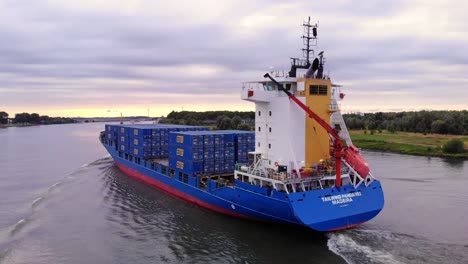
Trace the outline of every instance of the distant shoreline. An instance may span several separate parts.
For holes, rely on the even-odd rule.
[[[0,128],[18,127],[24,127],[35,126],[39,126],[42,124],[0,124]]]
[[[68,118],[74,122],[67,122],[59,123],[61,122],[53,123],[55,122],[49,123],[34,124],[28,123],[18,123],[4,124],[0,124],[0,128],[16,127],[20,127],[39,126],[46,125],[69,124],[79,124],[92,123],[115,122],[126,122],[124,123],[133,122],[155,122],[159,121],[159,118],[137,117],[112,118],[106,118],[99,117],[97,118]]]

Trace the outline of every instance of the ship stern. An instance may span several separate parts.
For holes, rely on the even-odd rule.
[[[289,201],[296,218],[304,225],[312,229],[319,231],[332,231],[345,229],[353,227],[368,221],[375,217],[383,208],[384,204],[384,197],[382,188],[379,181],[374,181],[368,186],[363,185],[356,188],[350,185],[310,191],[304,192],[289,193]]]

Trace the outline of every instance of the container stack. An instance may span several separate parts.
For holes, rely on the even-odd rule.
[[[155,158],[151,155],[153,154],[152,147],[152,132],[153,128],[146,127],[142,127],[138,126],[139,127],[128,127],[129,133],[128,134],[130,145],[130,154],[138,158],[146,159]]]
[[[152,124],[144,125],[138,124],[140,125],[106,125],[106,138],[112,137],[111,140],[116,142],[118,150],[125,153],[141,159],[159,159],[168,158],[169,154],[169,132],[188,131],[205,131],[210,129],[207,127],[190,126],[161,124]]]
[[[225,148],[224,135],[222,134],[215,134],[213,135],[214,141],[214,173],[217,174],[225,173]]]
[[[214,150],[215,150],[214,145],[214,135],[211,133],[203,133],[203,155],[204,159],[203,172],[206,175],[214,174],[215,172],[214,168],[215,166],[215,158],[214,160],[215,155]]]
[[[130,129],[126,127],[116,126],[118,132],[118,136],[117,141],[118,150],[122,152],[130,154],[129,153],[130,149],[128,132],[129,132]]]
[[[236,136],[237,142],[235,151],[236,155],[236,161],[239,163],[247,163],[248,161],[248,152],[256,150],[255,149],[255,133],[245,132],[243,133],[237,133]]]
[[[235,165],[235,134],[224,134],[224,164],[224,168],[226,172],[230,172],[234,171]]]
[[[183,172],[184,173],[192,176],[199,175],[203,173],[203,162],[204,158],[203,139],[203,135],[200,135],[195,132],[174,132],[170,133],[169,156],[169,167]]]
[[[110,141],[114,141],[117,140],[117,136],[118,136],[117,132],[117,128],[115,126],[111,125],[105,125],[105,138]]]
[[[169,143],[169,165],[172,169],[181,171],[191,176],[198,175],[208,175],[232,173],[236,163],[248,163],[248,152],[254,150],[255,145],[253,132],[249,132],[233,130],[228,131],[202,131],[180,132],[171,132]]]

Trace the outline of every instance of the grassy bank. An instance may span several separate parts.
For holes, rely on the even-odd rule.
[[[425,156],[448,157],[468,159],[468,136],[441,135],[437,134],[426,134],[398,132],[394,133],[390,133],[386,131],[382,131],[382,133],[375,132],[374,134],[370,134],[367,130],[367,134],[362,130],[349,131],[354,144],[360,148],[365,149],[384,151],[406,154]],[[446,153],[442,152],[442,146],[451,139],[459,139],[463,141],[465,146],[465,153],[456,154]]]

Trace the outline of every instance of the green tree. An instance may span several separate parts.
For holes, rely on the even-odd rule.
[[[199,125],[199,122],[193,118],[188,118],[187,120],[186,118],[185,125],[190,125],[195,126]]]
[[[222,125],[222,123],[225,118],[229,118],[229,117],[225,115],[221,115],[217,117],[216,120],[216,126],[219,130]]]
[[[452,139],[444,144],[443,147],[443,151],[447,153],[463,153],[464,151],[464,145],[463,141],[456,139]]]
[[[447,134],[447,126],[445,122],[446,121],[441,120],[437,120],[433,122],[432,121],[431,127],[431,131],[432,133],[441,134]]]
[[[18,114],[15,114],[15,117],[13,122],[18,124],[22,124],[29,123],[30,121],[30,114],[28,113],[22,113]]]
[[[44,116],[40,116],[40,120],[42,124],[43,123],[48,124],[50,121],[50,117],[46,115],[42,115]]]
[[[220,125],[216,127],[220,130],[226,130],[233,129],[232,121],[230,117],[224,116],[226,117],[222,118],[219,124]]]
[[[242,122],[242,118],[237,115],[233,117],[232,120],[232,126],[234,129],[238,129],[239,126]]]
[[[39,124],[40,122],[40,115],[36,113],[32,113],[30,116],[30,118],[29,122],[33,124]]]
[[[236,129],[241,130],[250,131],[252,129],[251,126],[247,125],[249,124],[242,123],[238,125]]]
[[[8,122],[8,117],[9,117],[8,113],[4,112],[5,111],[0,111],[0,124],[7,124]]]

